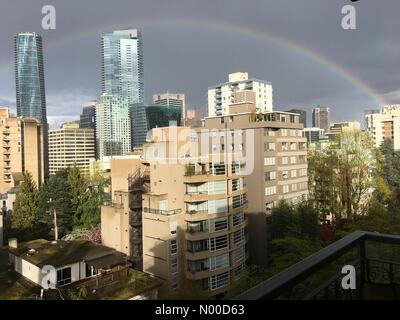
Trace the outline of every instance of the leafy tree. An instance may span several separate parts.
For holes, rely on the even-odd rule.
[[[30,172],[26,172],[24,175],[24,179],[20,186],[20,190],[17,195],[15,200],[14,209],[12,217],[12,228],[18,228],[22,229],[27,228],[32,228],[35,224],[39,222],[38,205],[38,199],[39,195],[38,190],[36,184],[33,180],[32,176]]]
[[[385,139],[381,145],[380,150],[381,153],[378,159],[375,196],[378,201],[389,206],[391,208],[395,208],[399,207],[400,203],[400,152],[394,150],[393,141]]]
[[[373,143],[368,133],[357,131],[346,131],[339,135],[334,143],[332,143],[326,150],[310,152],[309,157],[309,170],[310,198],[323,219],[331,214],[334,220],[344,218],[351,220],[357,215],[365,214],[370,198],[371,190],[374,186],[374,175],[377,170],[377,161],[379,154],[373,145]]]

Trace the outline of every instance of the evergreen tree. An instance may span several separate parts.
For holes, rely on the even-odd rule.
[[[26,172],[24,175],[24,179],[20,186],[20,190],[17,195],[15,200],[14,209],[12,217],[12,227],[21,229],[30,228],[34,226],[39,221],[38,206],[38,190],[36,184],[33,180],[32,176],[30,172]]]

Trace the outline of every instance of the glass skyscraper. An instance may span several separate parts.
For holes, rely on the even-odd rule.
[[[98,158],[101,159],[106,156],[110,156],[123,155],[129,153],[131,150],[131,132],[129,114],[129,107],[126,100],[120,96],[109,95],[105,93],[100,96],[96,104],[96,141]]]
[[[172,105],[164,106],[155,104],[151,105],[135,104],[130,107],[131,130],[132,144],[132,148],[141,147],[146,141],[148,131],[154,128],[161,127],[166,127],[172,125],[180,126],[182,117],[182,106],[178,105]]]
[[[47,141],[48,133],[48,128],[46,112],[45,84],[44,77],[42,39],[40,35],[28,32],[30,33],[20,33],[15,36],[14,41],[16,90],[17,115],[23,117],[30,117],[35,118],[40,121],[43,127],[44,139],[44,154],[45,172],[48,173],[48,145]]]
[[[102,47],[102,91],[107,94],[124,97],[130,105],[144,102],[143,62],[143,51],[142,36],[141,32],[135,29],[128,29],[126,30],[119,30],[108,33],[103,33],[101,37]]]

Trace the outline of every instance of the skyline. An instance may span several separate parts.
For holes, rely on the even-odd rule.
[[[365,20],[373,13],[381,17],[388,16],[398,4],[394,3],[375,11],[377,5],[370,1],[357,4],[359,27],[357,31],[346,32],[340,29],[338,17],[340,2],[313,7],[314,1],[304,1],[301,8],[309,13],[307,21],[295,11],[296,5],[287,6],[287,0],[280,3],[254,1],[252,8],[221,8],[227,1],[219,1],[211,13],[209,4],[200,5],[189,1],[172,15],[168,15],[170,9],[164,4],[158,3],[159,8],[167,11],[161,17],[140,0],[133,4],[119,0],[108,21],[99,23],[98,12],[88,12],[89,4],[64,5],[59,1],[49,1],[57,8],[57,29],[48,31],[40,30],[40,4],[26,4],[26,18],[10,21],[6,18],[0,24],[6,23],[10,27],[0,30],[0,39],[4,45],[0,61],[0,105],[10,106],[15,114],[15,89],[12,66],[12,35],[28,30],[37,32],[43,36],[48,113],[50,126],[79,118],[82,103],[98,98],[101,92],[101,33],[130,27],[142,30],[143,34],[146,103],[151,101],[151,96],[156,93],[177,91],[186,93],[188,108],[196,106],[205,114],[207,107],[206,95],[208,87],[225,82],[228,73],[239,71],[248,72],[252,77],[272,82],[274,90],[274,110],[301,108],[307,111],[309,120],[311,116],[311,108],[321,105],[331,108],[332,121],[359,120],[364,126],[363,110],[380,108],[383,102],[396,103],[399,96],[395,82],[400,76],[392,68],[383,76],[382,70],[389,67],[397,61],[396,53],[397,39],[390,39],[390,33],[384,32],[393,22],[381,23],[374,32],[374,19]],[[358,57],[353,42],[366,50],[363,39],[367,34],[371,43],[379,37],[380,47],[370,46],[363,57]],[[272,12],[286,11],[288,17],[295,17],[298,25],[286,21],[277,23]],[[263,22],[259,15],[253,15],[267,6],[270,10],[264,13],[271,19]],[[124,12],[133,7],[140,9],[135,13],[141,17],[136,19],[134,12],[128,15]],[[7,2],[8,11],[18,10],[19,5]],[[328,52],[332,42],[337,42],[336,50]],[[83,15],[72,14],[72,11],[83,11]],[[234,12],[229,16],[224,10]],[[385,55],[376,55],[387,51]],[[330,34],[336,41],[331,41]],[[318,11],[318,16],[312,13]]]

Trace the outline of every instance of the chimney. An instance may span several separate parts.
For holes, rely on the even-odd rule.
[[[18,248],[18,242],[17,238],[11,238],[8,240],[8,244],[9,248],[16,248],[14,249]]]

